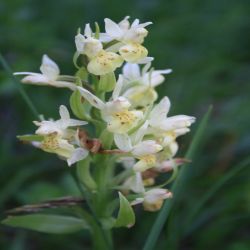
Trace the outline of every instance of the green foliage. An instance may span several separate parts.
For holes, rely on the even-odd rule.
[[[85,220],[78,218],[67,216],[55,215],[47,214],[30,214],[32,215],[15,216],[11,216],[2,221],[3,224],[15,227],[19,227],[34,230],[39,232],[59,234],[72,233],[79,231],[79,230],[88,229],[89,227]]]
[[[135,223],[135,217],[134,212],[130,204],[126,198],[119,192],[120,206],[117,218],[115,223],[115,227],[124,227],[124,226],[128,227],[132,227]]]

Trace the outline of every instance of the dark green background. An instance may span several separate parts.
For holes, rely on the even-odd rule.
[[[228,172],[249,155],[250,141],[250,17],[250,1],[214,0],[205,1],[195,0],[184,1],[178,0],[161,0],[156,1],[138,0],[115,1],[111,0],[67,0],[58,1],[46,0],[0,0],[0,50],[14,71],[38,71],[42,54],[46,53],[56,61],[64,74],[73,74],[72,57],[74,50],[74,36],[78,27],[83,27],[85,23],[97,21],[101,24],[106,16],[118,22],[126,15],[145,21],[153,21],[153,25],[149,26],[149,34],[145,43],[154,59],[154,68],[173,68],[173,74],[169,75],[166,82],[158,89],[162,95],[168,95],[172,102],[171,115],[180,113],[197,116],[197,124],[211,103],[214,107],[212,117],[209,123],[199,151],[195,156],[191,165],[187,182],[184,187],[182,195],[162,233],[156,249],[216,249],[245,250],[250,249],[250,215],[250,186],[249,181],[250,173],[249,166],[230,179],[205,205],[190,224],[186,225],[185,220],[192,210],[193,206]],[[0,182],[1,186],[0,197],[1,219],[4,210],[24,204],[76,193],[76,188],[70,176],[66,164],[55,157],[18,142],[15,135],[33,132],[35,128],[31,121],[35,119],[20,96],[16,85],[0,67]],[[87,233],[82,232],[75,235],[56,236],[9,228],[0,226],[0,249],[12,250],[89,249],[90,245]],[[156,215],[138,210],[136,226],[132,229],[119,229],[115,234],[116,249],[141,249],[151,227]],[[59,104],[68,104],[69,91],[44,87],[24,86],[39,111],[49,117],[57,117]],[[197,127],[193,126],[192,133],[180,141],[181,149],[179,156],[183,155],[188,146]]]

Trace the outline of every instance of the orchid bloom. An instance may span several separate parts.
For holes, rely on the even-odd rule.
[[[147,36],[148,32],[145,27],[153,23],[152,22],[148,22],[140,24],[138,19],[135,19],[131,26],[128,20],[130,18],[127,16],[120,22],[118,24],[110,19],[106,18],[104,19],[105,23],[105,29],[106,33],[100,33],[100,39],[104,42],[109,42],[113,40],[119,41],[117,44],[109,48],[110,50],[119,51],[120,55],[128,62],[135,63],[147,63],[154,59],[150,57],[147,57],[148,53],[147,49],[141,45],[144,41],[144,38]]]
[[[147,133],[152,134],[153,134],[158,137],[162,137],[162,142],[165,146],[172,142],[179,136],[184,134],[190,131],[189,126],[190,128],[191,124],[195,122],[195,117],[193,117],[185,115],[178,115],[170,117],[167,117],[170,107],[170,102],[168,97],[164,97],[152,110],[149,116],[149,128]]]
[[[133,174],[133,175],[126,179],[122,186],[124,190],[125,189],[130,190],[134,192],[135,193],[144,193],[145,191],[141,174],[140,172],[137,172]]]
[[[133,106],[137,107],[140,106],[144,107],[149,105],[153,103],[157,99],[158,95],[154,88],[166,80],[163,75],[171,73],[172,71],[171,69],[159,70],[152,70],[148,71],[151,65],[150,63],[145,65],[141,71],[140,68],[137,64],[126,63],[123,68],[123,75],[125,83],[126,88],[123,94],[129,100]]]
[[[78,132],[74,130],[69,128],[70,127],[85,125],[87,124],[87,122],[73,119],[70,118],[68,110],[65,106],[61,105],[59,111],[61,118],[56,121],[48,121],[44,120],[39,122],[37,121],[33,122],[39,127],[35,133],[43,136],[43,140],[40,142],[36,142],[36,146],[47,152],[52,153],[56,153],[57,155],[67,159],[68,164],[69,166],[76,162],[81,160],[87,157],[88,151],[80,146],[78,136]]]
[[[107,124],[107,129],[111,132],[121,134],[128,132],[131,129],[136,126],[143,116],[143,112],[136,110],[129,110],[131,105],[127,99],[121,95],[119,97],[123,82],[123,77],[120,75],[115,88],[113,92],[111,100],[105,103],[100,99],[87,90],[81,87],[77,87],[82,96],[93,106],[101,111],[102,118]]]
[[[91,29],[89,24],[86,24],[85,26],[84,35],[83,35],[80,33],[78,33],[75,37],[75,42],[77,50],[78,53],[87,55],[90,58],[92,58],[98,54],[103,48],[102,43],[97,39],[93,37],[93,33]]]
[[[46,55],[43,55],[42,59],[42,63],[40,67],[40,69],[41,73],[25,72],[15,72],[14,75],[28,75],[22,79],[22,82],[27,84],[42,85],[44,86],[47,85],[60,88],[68,88],[74,91],[76,87],[74,83],[62,80],[65,79],[63,78],[67,79],[67,76],[60,76],[60,71],[58,65]]]
[[[140,128],[138,130],[133,136],[129,136],[126,134],[115,134],[114,136],[114,140],[115,142],[117,147],[123,151],[129,153],[134,157],[139,160],[133,167],[134,170],[137,171],[141,172],[155,166],[156,162],[156,153],[162,150],[162,146],[159,144],[154,140],[143,140],[148,124],[148,122],[145,122],[143,126]]]
[[[136,198],[131,204],[134,205],[138,204],[143,203],[144,210],[149,211],[156,211],[160,209],[162,207],[164,199],[171,198],[172,198],[172,193],[167,190],[168,189],[157,188],[153,188],[148,191],[146,191],[143,195],[143,197]]]
[[[88,71],[93,74],[96,75],[104,75],[111,72],[115,71],[116,68],[121,66],[123,62],[123,61],[122,57],[117,54],[113,52],[108,52],[104,50],[101,41],[93,37],[93,33],[91,29],[89,24],[87,24],[84,31],[84,35],[80,34],[80,33],[76,35],[75,40],[76,47],[79,54],[83,54],[88,56],[89,60],[89,62],[87,66]]]

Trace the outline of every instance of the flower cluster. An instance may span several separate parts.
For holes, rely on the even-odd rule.
[[[164,199],[172,197],[172,193],[161,185],[157,184],[158,176],[177,169],[179,165],[184,163],[185,159],[175,158],[178,150],[177,137],[187,133],[191,124],[195,121],[195,117],[184,115],[169,116],[170,100],[166,96],[159,100],[156,87],[164,82],[166,74],[171,73],[172,69],[154,70],[151,66],[153,58],[148,56],[148,51],[143,45],[144,40],[148,34],[147,26],[152,22],[140,23],[137,18],[130,24],[128,16],[118,23],[106,18],[105,21],[105,32],[101,33],[97,23],[94,31],[87,23],[83,33],[79,30],[75,38],[76,51],[73,61],[78,70],[74,76],[60,75],[59,66],[46,55],[42,57],[41,73],[23,72],[17,72],[16,75],[26,75],[21,81],[25,83],[71,89],[72,93],[70,100],[71,108],[74,114],[79,120],[71,119],[67,108],[62,105],[59,110],[61,118],[57,120],[43,120],[34,122],[38,128],[32,138],[32,144],[46,152],[57,154],[61,158],[66,160],[69,166],[77,162],[92,159],[94,163],[96,157],[110,157],[110,163],[117,167],[112,173],[110,183],[113,189],[117,189],[126,195],[132,206],[142,202],[145,210],[155,211],[161,208]],[[89,129],[92,125],[95,129],[95,136],[89,136]],[[114,71],[121,67],[121,72],[116,78]],[[104,166],[90,166],[94,168],[101,168]]]

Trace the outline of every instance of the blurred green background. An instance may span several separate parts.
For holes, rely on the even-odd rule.
[[[155,56],[154,67],[161,69],[171,67],[173,72],[159,89],[161,95],[168,95],[172,101],[171,114],[185,114],[197,116],[197,124],[210,105],[213,104],[213,114],[198,152],[193,159],[181,197],[174,207],[161,235],[156,249],[214,249],[245,250],[250,249],[250,171],[247,165],[219,188],[192,219],[188,219],[197,203],[227,174],[235,169],[239,163],[249,156],[250,140],[250,14],[249,1],[217,0],[202,1],[196,0],[183,1],[179,0],[128,0],[124,1],[106,0],[63,0],[59,1],[45,0],[0,0],[0,50],[14,71],[38,71],[42,54],[46,53],[57,62],[64,74],[73,74],[72,57],[74,50],[74,36],[78,27],[83,27],[85,23],[97,21],[101,24],[106,16],[118,22],[126,15],[145,21],[154,21],[145,43],[150,52],[150,56]],[[16,135],[33,132],[35,128],[31,121],[35,119],[20,96],[17,86],[1,67],[0,70],[0,172],[0,212],[3,219],[3,211],[13,207],[67,195],[77,195],[77,191],[65,163],[54,156],[40,151],[17,141]],[[90,249],[88,235],[83,232],[73,235],[60,236],[44,234],[0,226],[0,249],[11,250],[73,249],[71,250]],[[131,229],[120,229],[115,232],[116,249],[141,249],[157,214],[137,210],[137,224]],[[57,117],[59,103],[68,105],[69,91],[45,87],[23,86],[39,111],[49,117]],[[191,133],[180,141],[181,149],[179,156],[184,154],[196,130],[194,125]]]

